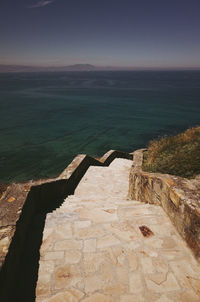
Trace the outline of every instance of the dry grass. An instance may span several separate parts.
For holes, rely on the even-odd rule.
[[[144,156],[144,160],[143,167],[144,171],[166,173],[189,178],[194,177],[198,174],[200,174],[200,126],[188,129],[183,133],[170,137],[164,137],[159,140],[155,140],[150,142],[147,152],[145,152]]]

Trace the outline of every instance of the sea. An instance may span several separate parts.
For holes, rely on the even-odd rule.
[[[190,127],[200,125],[200,71],[92,71],[88,72],[56,72],[0,73],[0,183],[21,182],[34,179],[56,177],[61,173],[77,154],[86,154],[97,157],[101,156],[110,149],[132,152],[137,149],[147,147],[150,141],[166,135],[174,135]]]

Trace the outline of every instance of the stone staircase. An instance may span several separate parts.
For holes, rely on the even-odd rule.
[[[90,167],[77,187],[74,195],[69,196],[60,207],[47,215],[43,236],[43,240],[40,250],[40,262],[36,294],[36,302],[76,302],[80,301],[89,302],[175,302],[179,301],[188,302],[200,302],[200,269],[191,252],[179,236],[162,208],[158,206],[146,204],[128,199],[129,173],[132,161],[125,159],[116,159],[107,167]]]

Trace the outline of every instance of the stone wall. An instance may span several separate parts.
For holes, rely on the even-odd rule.
[[[59,207],[67,196],[73,194],[76,187],[87,170],[91,166],[107,166],[116,158],[123,158],[132,159],[133,155],[128,153],[111,150],[98,160],[86,155],[78,155],[66,169],[56,179],[40,180],[23,184],[13,184],[7,188],[0,198],[0,265],[1,269],[0,274],[0,301],[35,301],[35,288],[37,280],[37,276],[39,256],[39,249],[42,241],[42,237],[46,214]]]
[[[166,174],[152,173],[142,171],[143,153],[144,149],[134,151],[134,159],[130,174],[129,195],[131,199],[138,200],[147,203],[156,204],[162,206],[164,210],[168,215],[181,236],[187,243],[199,261],[200,261],[200,184],[199,180],[191,180]]]

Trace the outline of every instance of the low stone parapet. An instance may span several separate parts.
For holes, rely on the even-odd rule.
[[[186,242],[200,262],[200,180],[191,180],[166,174],[154,173],[146,172],[142,170],[143,154],[144,149],[134,151],[134,159],[130,174],[129,191],[129,196],[131,199],[138,200],[143,202],[162,206],[165,211],[168,215],[179,233]]]

